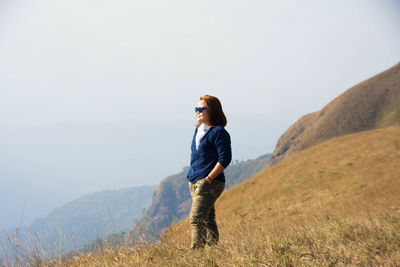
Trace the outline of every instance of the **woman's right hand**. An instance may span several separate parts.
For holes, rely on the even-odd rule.
[[[206,178],[204,178],[207,183],[210,184],[213,182],[213,178],[212,180],[208,175]]]

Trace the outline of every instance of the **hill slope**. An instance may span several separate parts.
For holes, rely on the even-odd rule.
[[[128,247],[116,249],[107,249],[96,254],[82,255],[59,265],[78,266],[120,266],[124,265],[145,266],[341,266],[345,265],[374,266],[378,265],[395,266],[400,262],[400,166],[400,125],[335,138],[298,153],[276,165],[266,169],[254,177],[224,192],[216,204],[217,218],[220,227],[221,239],[218,246],[198,251],[189,250],[190,233],[188,220],[181,221],[166,230],[162,237],[161,243],[134,249]]]
[[[299,153],[272,167],[268,168],[251,179],[225,192],[216,204],[217,216],[222,234],[221,242],[224,258],[236,257],[231,264],[240,264],[240,256],[249,259],[257,256],[261,262],[270,262],[272,256],[296,265],[302,263],[302,253],[312,260],[314,265],[337,263],[396,263],[395,259],[400,260],[399,244],[400,234],[400,127],[396,126],[348,135],[330,140]],[[177,246],[189,247],[189,222],[185,220],[168,229],[164,236],[165,242],[171,242]],[[224,251],[227,247],[239,251]],[[250,252],[261,255],[246,255]],[[241,255],[228,255],[231,253],[238,253]]]
[[[305,115],[289,128],[279,139],[271,160],[271,165],[273,165],[290,155],[298,151],[303,150],[316,144],[333,137],[375,128],[384,127],[400,123],[400,62],[398,64],[387,70],[349,89],[341,95],[336,98],[319,111]]]

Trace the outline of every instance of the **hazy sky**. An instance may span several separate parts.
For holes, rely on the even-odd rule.
[[[97,190],[156,183],[166,176],[180,171],[189,161],[189,146],[194,128],[194,108],[200,95],[211,94],[220,98],[228,119],[228,129],[232,137],[234,159],[245,160],[272,151],[279,136],[302,115],[319,109],[348,88],[400,62],[400,1],[372,0],[255,1],[121,0],[0,0],[0,211],[0,228],[19,224],[24,199],[26,203],[23,221],[29,222],[65,202]]]

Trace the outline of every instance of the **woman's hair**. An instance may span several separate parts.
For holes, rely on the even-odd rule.
[[[200,100],[202,100],[206,102],[207,107],[207,111],[209,115],[210,119],[209,123],[213,126],[220,126],[218,125],[225,127],[227,123],[227,120],[225,115],[222,109],[222,107],[221,103],[217,97],[208,95],[200,96]]]

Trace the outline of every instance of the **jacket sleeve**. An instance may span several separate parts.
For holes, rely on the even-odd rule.
[[[230,164],[232,157],[231,145],[231,141],[229,133],[221,126],[220,126],[215,133],[214,142],[215,145],[217,150],[218,156],[218,161],[225,169]]]

